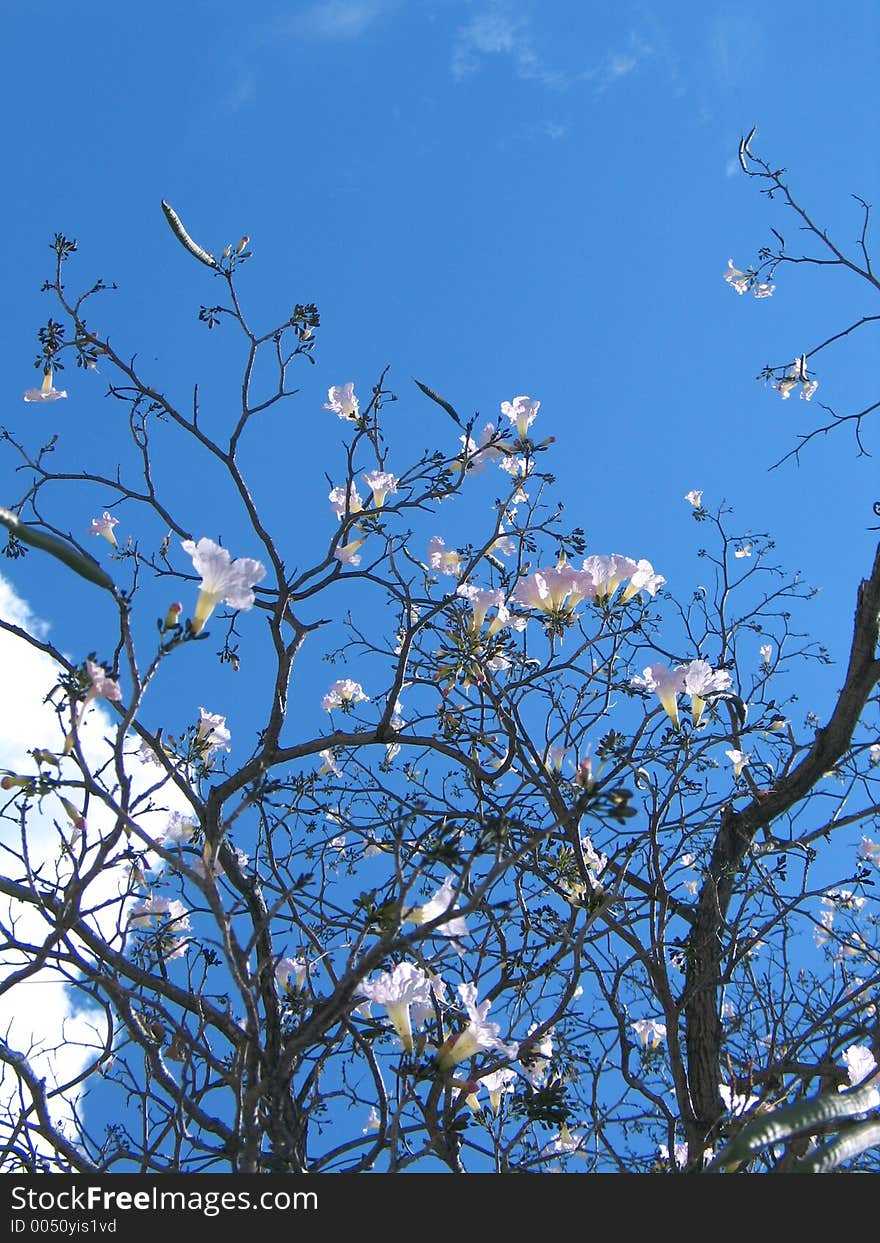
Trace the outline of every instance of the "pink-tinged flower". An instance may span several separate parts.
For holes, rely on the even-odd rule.
[[[197,729],[196,745],[203,759],[207,760],[214,751],[220,750],[231,751],[230,741],[232,736],[226,725],[226,717],[218,714],[213,714],[200,707],[200,718]]]
[[[843,1051],[842,1057],[847,1069],[847,1073],[850,1086],[854,1086],[873,1077],[878,1068],[876,1060],[870,1048],[865,1045],[851,1045]]]
[[[520,581],[511,597],[514,603],[552,615],[558,616],[564,611],[571,613],[576,605],[584,599],[593,599],[596,593],[593,577],[589,572],[576,570],[567,563],[559,566],[534,572]]]
[[[461,554],[456,550],[446,548],[444,540],[439,536],[433,536],[428,544],[428,565],[435,572],[449,576],[456,577],[460,574],[462,562]]]
[[[728,269],[723,275],[724,280],[741,296],[748,290],[750,283],[750,277],[745,273],[736,268],[733,263],[732,259],[728,259]]]
[[[157,921],[162,925],[168,924],[168,931],[178,932],[190,929],[189,913],[181,901],[160,897],[151,897],[138,903],[131,909],[128,922],[131,927],[144,928],[151,927]]]
[[[415,1002],[432,1008],[431,979],[422,969],[408,962],[403,962],[396,965],[391,973],[384,972],[374,979],[363,981],[356,992],[371,1002],[385,1007],[390,1021],[401,1040],[406,1051],[411,1052],[413,1048],[412,1023],[410,1008]]]
[[[650,562],[644,559],[640,559],[630,577],[630,581],[620,597],[622,602],[629,600],[632,596],[639,592],[644,591],[653,597],[657,590],[666,583],[665,578],[654,571]]]
[[[278,962],[275,969],[275,978],[279,986],[284,993],[289,995],[303,988],[308,972],[308,965],[305,960],[298,958],[282,957]]]
[[[567,749],[564,745],[549,747],[544,762],[545,767],[549,771],[559,774],[561,772]]]
[[[362,1134],[366,1134],[374,1130],[378,1131],[381,1127],[381,1118],[375,1106],[372,1106],[368,1115],[365,1126],[362,1129]]]
[[[436,930],[438,934],[445,936],[453,940],[469,935],[465,918],[457,914],[455,903],[455,885],[452,878],[447,878],[440,888],[428,902],[418,907],[406,909],[401,918],[418,926],[430,923],[442,916],[450,916]]]
[[[203,536],[197,543],[191,540],[182,541],[181,547],[192,558],[195,570],[203,577],[192,623],[192,630],[195,635],[201,631],[214,609],[220,601],[237,610],[250,610],[256,600],[252,587],[266,575],[265,566],[257,560],[243,557],[232,562],[229,551]]]
[[[750,761],[750,755],[734,748],[725,751],[725,755],[730,759],[733,765],[735,779],[739,778],[744,767],[748,765]]]
[[[729,691],[732,685],[731,675],[721,670],[715,671],[707,661],[700,659],[692,661],[682,669],[684,680],[684,692],[691,697],[692,717],[694,727],[698,725],[706,706],[706,700],[711,696],[719,695]]]
[[[329,712],[334,708],[339,708],[346,712],[350,711],[353,706],[360,702],[369,702],[369,697],[364,693],[360,684],[350,679],[346,678],[333,683],[328,692],[322,699],[322,710]]]
[[[110,701],[119,702],[122,696],[119,683],[107,676],[103,667],[96,664],[90,660],[86,660],[86,668],[91,684],[85,696],[84,707],[97,698],[104,698]]]
[[[807,401],[811,399],[818,387],[818,380],[809,380],[806,363],[806,354],[796,357],[789,372],[770,385],[779,392],[783,400],[787,400],[793,391],[800,383],[801,387],[800,397]]]
[[[504,533],[503,527],[501,527],[498,535],[487,550],[487,555],[499,555],[508,556],[513,554],[516,546],[512,537]]]
[[[756,282],[752,291],[755,298],[760,299],[772,296],[776,286],[767,282]]]
[[[479,631],[485,620],[488,610],[494,607],[496,614],[489,623],[486,636],[491,637],[510,623],[510,613],[504,601],[503,592],[499,589],[480,589],[470,584],[462,584],[457,589],[456,594],[468,600],[473,610],[472,625],[474,631]]]
[[[533,460],[520,456],[505,456],[499,463],[499,468],[509,474],[513,478],[521,482],[513,498],[514,502],[524,502],[528,498],[521,485],[523,480],[530,474],[533,464]]]
[[[688,501],[694,508],[700,508],[702,504],[702,498],[703,494],[702,490],[692,490],[685,495],[684,499]]]
[[[517,435],[521,441],[526,438],[528,430],[535,418],[541,403],[537,400],[533,401],[527,396],[516,396],[512,402],[505,401],[501,403],[501,411],[516,429]]]
[[[53,385],[53,371],[50,367],[45,370],[42,383],[39,388],[31,388],[25,391],[23,398],[25,402],[35,402],[52,401],[64,398],[69,394],[64,390],[56,390]]]
[[[656,693],[664,709],[675,727],[679,727],[677,695],[684,691],[684,674],[682,669],[671,670],[664,664],[658,663],[645,668],[642,676],[633,677],[630,681],[630,685]]]
[[[159,841],[164,846],[180,846],[190,841],[195,833],[198,826],[195,821],[186,817],[178,812],[171,812],[168,823]]]
[[[763,664],[769,664],[771,659],[773,650],[772,645],[767,644],[765,645],[761,645],[759,649],[759,653]]]
[[[814,942],[817,947],[821,947],[831,940],[835,913],[833,909],[819,911],[818,919],[818,923],[814,929]]]
[[[324,409],[336,413],[339,418],[350,421],[357,421],[359,417],[359,405],[358,400],[354,393],[354,382],[349,382],[341,386],[332,386],[328,391],[328,402],[324,404]]]
[[[738,559],[749,558],[752,554],[752,543],[747,543],[734,551],[734,557]]]
[[[655,1049],[661,1041],[666,1039],[667,1029],[665,1024],[654,1019],[635,1020],[631,1025],[641,1041],[643,1048]]]
[[[640,564],[628,557],[616,553],[609,556],[601,555],[592,555],[585,558],[582,569],[592,575],[595,586],[595,596],[601,600],[609,600],[621,583],[638,571]],[[644,565],[652,575],[653,573],[650,563],[645,562]],[[666,580],[661,580],[657,585],[661,585]]]
[[[111,515],[109,512],[105,511],[100,519],[93,518],[87,532],[89,534],[97,536],[102,536],[114,547],[118,546],[113,528],[118,524],[119,520]]]
[[[341,487],[334,487],[328,495],[332,508],[338,519],[342,520],[346,513],[346,490]],[[349,485],[347,495],[347,506],[349,516],[362,511],[362,500],[353,481]]]
[[[470,1020],[468,1026],[461,1032],[448,1038],[437,1053],[437,1064],[444,1070],[474,1056],[477,1052],[495,1050],[500,1054],[511,1059],[517,1057],[518,1047],[517,1043],[507,1046],[499,1039],[499,1025],[487,1021],[486,1016],[492,1004],[488,1001],[477,1005],[477,987],[475,983],[461,983],[457,990]]]
[[[163,634],[176,628],[179,624],[180,615],[183,610],[183,606],[181,602],[173,602],[169,607],[163,620],[162,627]]]
[[[677,1142],[674,1144],[673,1157],[675,1166],[679,1169],[683,1169],[687,1165],[688,1155],[688,1145],[684,1142]],[[669,1164],[670,1161],[670,1155],[668,1146],[661,1143],[658,1147],[658,1154],[661,1159]]]
[[[396,493],[398,489],[399,479],[391,473],[378,470],[371,470],[362,476],[365,483],[371,490],[373,495],[373,506],[381,509],[387,495]]]
[[[366,537],[361,537],[336,548],[334,552],[334,557],[343,565],[351,565],[356,566],[360,564],[361,558],[357,551],[366,541]]]
[[[859,851],[859,858],[870,862],[880,869],[880,844],[865,836],[862,836]]]
[[[504,451],[496,444],[490,442],[500,434],[493,423],[488,423],[481,431],[476,442],[473,438],[464,435],[458,438],[463,447],[460,459],[460,469],[463,471],[467,469],[474,474],[481,472],[487,464],[496,461],[504,456]]]

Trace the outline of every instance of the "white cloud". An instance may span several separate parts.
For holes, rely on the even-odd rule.
[[[60,945],[50,914],[2,895],[0,911],[0,1037],[15,1052],[25,1055],[37,1079],[45,1079],[51,1116],[63,1125],[80,1102],[82,1086],[75,1081],[102,1056],[106,1029],[103,1012],[83,1003],[73,967],[68,979],[60,965],[46,966],[16,982],[15,972],[33,966],[35,949]],[[60,669],[51,656],[6,630],[0,632],[0,771],[32,776],[37,770],[32,750],[43,747],[58,756],[63,748],[63,729],[47,696],[57,683]],[[30,872],[50,884],[69,877],[72,867],[64,851],[64,837],[71,845],[75,831],[57,793],[50,793],[34,804],[27,817],[24,841],[17,816],[19,790],[0,791],[0,869],[8,879],[26,886],[29,882],[23,857],[25,849]],[[127,864],[109,859],[86,887],[79,902],[93,928],[120,945],[121,897],[128,888]],[[83,754],[93,774],[106,764],[111,752],[107,739],[115,730],[115,723],[103,706],[92,704],[80,732]],[[0,618],[46,642],[49,628],[0,575]],[[115,822],[112,809],[93,799],[88,808],[85,861]],[[0,1121],[17,1117],[18,1084],[9,1067],[0,1062]],[[156,782],[158,770],[133,759],[127,766],[136,791]],[[138,815],[138,826],[157,834],[167,822],[168,810],[158,810]],[[73,757],[61,757],[59,773],[73,781],[79,776]],[[73,784],[65,789],[71,803],[80,810],[83,794]],[[175,790],[167,804],[181,807],[181,798]]]
[[[306,11],[297,21],[297,26],[314,37],[332,40],[345,40],[359,37],[394,5],[393,0],[321,0]]]
[[[456,32],[450,71],[455,79],[461,80],[476,73],[487,56],[503,56],[509,58],[517,76],[524,80],[535,81],[547,87],[564,88],[571,81],[565,74],[548,68],[535,51],[530,26],[526,18],[515,15],[499,0],[478,14]]]

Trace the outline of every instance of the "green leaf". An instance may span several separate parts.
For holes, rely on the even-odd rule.
[[[73,546],[50,534],[40,531],[21,522],[15,514],[5,508],[0,508],[0,522],[20,541],[47,552],[62,562],[82,577],[109,591],[115,596],[116,590],[112,579],[94,559],[82,553]]]
[[[775,1110],[770,1115],[763,1115],[746,1125],[712,1163],[714,1169],[737,1165],[767,1147],[876,1108],[880,1102],[880,1094],[875,1087],[863,1087],[841,1093],[831,1092]]]
[[[880,1121],[867,1121],[847,1129],[832,1143],[814,1151],[792,1168],[794,1173],[827,1173],[872,1147],[880,1145]]]

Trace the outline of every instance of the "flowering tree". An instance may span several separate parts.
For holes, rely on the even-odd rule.
[[[351,381],[330,386],[320,417],[341,436],[324,512],[272,524],[256,463],[274,443],[267,419],[298,404],[291,377],[315,359],[319,312],[300,303],[283,324],[258,332],[240,302],[236,276],[251,256],[247,237],[216,257],[192,240],[172,207],[162,204],[175,237],[223,290],[198,319],[244,347],[235,408],[169,395],[99,327],[103,281],[74,297],[65,284],[75,242],[55,236],[54,315],[42,330],[31,404],[65,399],[55,380],[68,363],[108,377],[117,472],[80,469],[66,436],[5,429],[9,571],[25,553],[62,581],[68,602],[94,619],[94,650],[73,655],[12,617],[3,631],[51,669],[41,732],[23,740],[23,764],[2,777],[4,992],[21,1010],[0,1044],[4,1170],[194,1172],[765,1170],[877,1166],[880,948],[871,887],[880,847],[869,835],[877,809],[880,553],[859,587],[846,678],[827,720],[796,719],[794,688],[826,654],[798,628],[810,588],[773,565],[769,536],[736,531],[730,510],[684,497],[705,539],[703,585],[685,599],[644,556],[589,550],[582,529],[565,527],[549,470],[557,434],[529,395],[502,401],[496,423],[466,418],[425,383],[405,394]],[[433,419],[438,448],[400,462],[392,401]],[[791,258],[782,247],[724,276],[736,293],[772,296],[774,272]],[[41,1029],[28,986],[57,984],[76,1000],[61,1030]],[[815,394],[811,358],[828,343],[766,373],[783,398]],[[224,486],[222,544],[191,481],[211,476]],[[807,220],[781,179],[743,142],[742,164]],[[813,230],[841,264],[874,284],[863,236],[861,265]],[[170,460],[185,463],[186,478],[160,482]],[[251,733],[226,726],[233,705]]]

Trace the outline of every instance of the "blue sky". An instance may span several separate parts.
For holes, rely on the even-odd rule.
[[[123,356],[137,353],[142,373],[183,404],[197,380],[211,418],[226,414],[237,358],[195,315],[220,289],[174,242],[159,206],[171,202],[194,237],[215,253],[247,232],[254,256],[241,271],[240,291],[260,327],[284,320],[296,302],[319,304],[318,366],[300,370],[301,393],[248,463],[270,522],[305,550],[331,534],[325,474],[340,481],[342,432],[324,406],[329,385],[352,381],[365,394],[386,364],[398,402],[388,413],[400,467],[429,445],[451,450],[458,431],[414,389],[415,375],[484,423],[518,393],[541,399],[541,433],[558,439],[546,466],[556,472],[570,523],[585,528],[589,550],[649,558],[683,600],[701,580],[700,542],[684,493],[698,487],[711,509],[724,499],[736,508],[738,529],[773,534],[780,562],[822,590],[805,621],[838,661],[845,660],[858,579],[871,568],[873,503],[880,495],[874,458],[860,458],[844,432],[769,472],[820,412],[756,383],[761,366],[788,360],[874,308],[867,289],[835,272],[800,268],[780,273],[772,299],[737,298],[721,278],[729,257],[745,268],[775,228],[792,237],[791,222],[738,171],[739,136],[756,125],[755,151],[788,168],[792,187],[836,240],[853,245],[862,221],[852,192],[871,200],[879,186],[875,131],[880,14],[870,2],[847,4],[843,18],[819,3],[581,3],[571,0],[342,0],[260,4],[254,16],[226,0],[61,6],[41,0],[5,0],[4,14],[5,250],[0,342],[5,393],[1,423],[27,439],[58,430],[67,460],[112,473],[119,443],[118,408],[103,400],[107,377],[67,369],[59,379],[70,398],[48,407],[23,405],[21,392],[35,382],[36,331],[51,309],[39,285],[50,272],[49,242],[59,229],[80,243],[67,278],[78,289],[101,277],[119,284],[96,317]],[[0,569],[64,649],[80,656],[107,641],[93,601],[72,607],[59,573],[31,555]],[[164,484],[189,510],[194,535],[223,536],[235,555],[258,555],[236,544],[224,494],[169,453]],[[818,397],[842,413],[871,401],[872,340],[862,334],[822,361]],[[231,711],[235,682],[204,653],[193,656],[199,692],[210,710]],[[843,677],[838,664],[801,693],[802,705],[820,707]],[[63,518],[77,531],[113,500],[96,491]],[[9,453],[0,453],[0,505],[18,491]],[[19,693],[8,668],[0,673],[4,696]],[[880,436],[868,425],[865,444],[880,452]]]
[[[842,435],[809,454],[801,468],[767,473],[811,412],[801,402],[782,403],[753,379],[764,362],[779,362],[868,309],[866,290],[812,271],[789,272],[773,299],[737,299],[719,278],[729,256],[742,267],[783,212],[766,203],[736,168],[738,136],[756,123],[756,148],[789,168],[792,182],[819,217],[843,241],[854,240],[858,221],[851,191],[870,199],[878,175],[868,126],[876,101],[877,10],[855,4],[832,23],[826,6],[333,0],[327,3],[263,3],[254,17],[222,2],[121,11],[117,5],[91,3],[83,11],[39,3],[6,3],[5,113],[8,235],[1,343],[10,422],[42,418],[19,403],[30,382],[35,328],[44,319],[48,244],[57,229],[79,239],[71,283],[102,276],[120,284],[104,322],[175,396],[218,373],[218,346],[194,323],[194,311],[211,297],[210,277],[175,247],[158,202],[166,197],[204,245],[217,250],[247,231],[255,259],[242,274],[253,316],[269,325],[296,301],[317,301],[322,314],[319,366],[302,379],[303,393],[290,440],[265,476],[287,498],[285,448],[293,461],[327,450],[327,386],[353,378],[362,390],[390,363],[390,384],[407,401],[400,447],[420,446],[443,430],[409,383],[414,374],[445,394],[464,412],[497,417],[498,403],[518,392],[542,399],[542,421],[562,442],[553,467],[594,552],[608,547],[646,556],[667,571],[696,541],[680,496],[701,486],[709,505],[726,496],[745,528],[770,529],[788,566],[797,566],[834,601],[821,626],[834,626],[840,608],[847,627],[856,576],[869,565],[873,466]],[[75,428],[85,447],[101,436],[100,378],[67,375],[72,392],[59,414],[62,435]],[[842,410],[866,395],[856,362],[864,345],[842,352],[822,372],[822,394]],[[322,471],[297,480],[303,500],[324,501]],[[17,567],[37,607],[49,608],[32,567]]]

